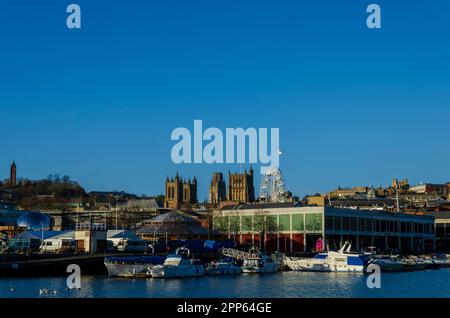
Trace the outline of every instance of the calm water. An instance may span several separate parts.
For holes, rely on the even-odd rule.
[[[50,278],[0,278],[0,297],[129,297],[139,298],[156,297],[178,297],[182,298],[205,297],[228,297],[233,298],[240,297],[255,298],[253,297],[272,298],[308,297],[320,298],[325,297],[450,297],[450,269],[442,269],[409,273],[387,273],[382,275],[382,288],[378,290],[371,290],[366,287],[367,276],[357,274],[337,273],[311,273],[289,272],[261,275],[243,275],[232,277],[209,277],[165,280],[109,278],[105,276],[92,276],[82,277],[82,291],[66,291],[66,277]],[[39,289],[57,290],[57,295],[39,295]]]

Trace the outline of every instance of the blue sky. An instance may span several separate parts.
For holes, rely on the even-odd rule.
[[[205,199],[211,173],[217,171],[240,170],[239,166],[215,165],[174,165],[170,157],[170,132],[177,127],[193,128],[193,119],[202,119],[205,127],[279,127],[281,148],[284,152],[280,162],[289,189],[297,195],[328,191],[338,186],[388,184],[393,177],[408,178],[413,182],[447,182],[450,151],[450,62],[449,23],[450,1],[437,0],[430,4],[424,1],[314,1],[220,0],[108,1],[76,0],[82,11],[82,30],[69,30],[65,26],[67,1],[0,1],[0,97],[2,149],[0,159],[0,178],[7,178],[10,161],[17,161],[19,177],[44,178],[51,173],[67,174],[90,190],[119,190],[150,195],[163,193],[165,175],[174,175],[177,170],[185,177],[198,175],[201,199]],[[382,30],[369,30],[365,25],[367,4],[380,3],[382,11]]]

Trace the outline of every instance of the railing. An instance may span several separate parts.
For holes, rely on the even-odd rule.
[[[78,223],[77,225],[76,223],[75,229],[78,231],[91,231],[89,230],[98,231],[107,231],[106,224],[102,223]]]
[[[220,251],[220,253],[227,257],[238,259],[244,259],[254,257],[259,257],[259,255],[255,254],[251,254],[251,253],[238,250],[229,248],[222,248]]]

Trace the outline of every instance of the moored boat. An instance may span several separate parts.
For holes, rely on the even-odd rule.
[[[445,268],[450,267],[450,261],[447,257],[446,255],[432,255],[431,258],[435,263],[439,264],[441,268]]]
[[[152,266],[148,269],[150,274],[152,278],[160,278],[193,277],[203,276],[205,273],[205,269],[203,264],[198,260],[191,258],[190,251],[186,248],[179,248],[174,255],[168,255],[166,259],[162,265]]]
[[[224,258],[217,261],[214,261],[209,264],[206,269],[206,274],[210,276],[219,276],[236,275],[241,274],[242,271],[240,266],[237,265],[232,259],[228,258]]]
[[[346,242],[338,252],[330,251],[326,253],[320,253],[312,258],[294,258],[290,257],[286,258],[284,262],[291,270],[296,271],[330,272],[364,272],[370,260],[368,256],[364,254],[354,254],[350,253],[351,245],[350,243]]]
[[[424,260],[425,264],[425,268],[427,269],[431,269],[436,270],[441,268],[441,262],[438,261],[430,258]]]
[[[416,260],[404,259],[398,256],[377,256],[373,258],[372,263],[373,264],[379,265],[382,272],[404,272],[408,271],[421,270],[425,269],[426,264],[419,259]]]
[[[105,257],[104,263],[108,271],[109,277],[147,277],[148,273],[148,268],[163,263],[166,257],[154,256],[133,256],[131,257]]]
[[[243,273],[273,273],[278,272],[281,265],[279,261],[273,259],[267,255],[262,254],[257,248],[251,248],[248,255],[243,261],[242,270]]]

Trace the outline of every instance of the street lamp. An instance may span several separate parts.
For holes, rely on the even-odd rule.
[[[44,226],[42,221],[40,222],[41,224],[41,245],[44,246]],[[45,251],[45,248],[44,249]]]

